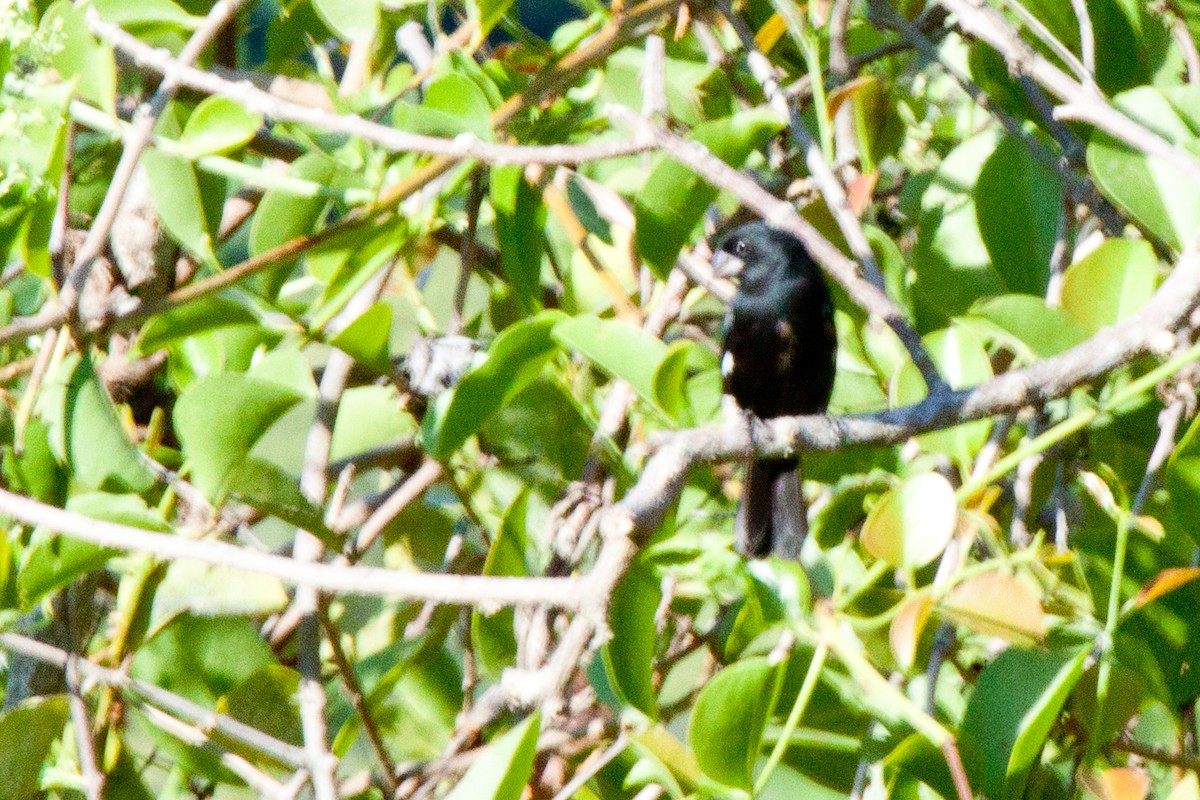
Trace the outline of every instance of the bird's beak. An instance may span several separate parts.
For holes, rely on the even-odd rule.
[[[713,256],[712,263],[713,271],[715,276],[724,279],[731,279],[737,277],[742,271],[745,265],[744,260],[724,250],[720,250]]]

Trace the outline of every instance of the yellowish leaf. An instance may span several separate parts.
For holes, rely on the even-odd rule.
[[[828,113],[831,118],[836,115],[843,103],[850,99],[860,90],[877,82],[875,77],[862,75],[855,78],[837,87],[828,95],[826,104]]]
[[[927,595],[920,595],[906,601],[891,623],[889,631],[889,640],[893,654],[899,666],[906,672],[911,669],[914,663],[922,632],[932,610],[933,602]]]
[[[1161,571],[1141,588],[1134,604],[1140,607],[1200,577],[1200,568],[1168,568]]]
[[[768,54],[778,42],[786,31],[786,22],[779,13],[775,13],[763,25],[756,34],[755,41],[758,47],[764,54]]]
[[[956,528],[957,506],[953,489],[947,480],[938,473],[930,472],[911,477],[889,490],[870,511],[862,529],[862,545],[875,557],[899,567],[918,568],[931,562],[946,548]]]
[[[956,587],[942,603],[941,611],[948,618],[977,632],[1002,638],[1016,645],[1030,646],[1042,640],[1046,633],[1041,601],[1027,585],[1011,575],[999,572],[989,572],[969,579]]]

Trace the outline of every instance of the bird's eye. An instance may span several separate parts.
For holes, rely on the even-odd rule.
[[[743,240],[738,239],[734,244],[733,254],[738,257],[744,257],[747,251],[747,243]]]

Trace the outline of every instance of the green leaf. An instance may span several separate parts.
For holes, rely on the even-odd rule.
[[[237,617],[206,617],[184,614],[177,617],[157,632],[137,652],[133,659],[132,676],[184,696],[209,708],[214,707],[218,699],[232,690],[259,669],[274,662],[271,651],[251,620]]]
[[[392,374],[392,367],[389,346],[393,314],[391,306],[382,301],[372,306],[348,325],[330,341],[331,345],[341,350],[352,357],[358,362],[386,375]]]
[[[0,772],[0,796],[8,800],[29,800],[42,796],[39,790],[39,777],[53,745],[60,739],[69,716],[68,698],[64,694],[45,698],[32,698],[0,716],[0,751],[3,755],[5,767]]]
[[[381,386],[361,386],[348,389],[343,395],[335,422],[330,458],[337,460],[360,454],[372,449],[384,446],[416,433],[416,423],[411,414],[402,408],[402,399],[393,385]]]
[[[1182,180],[1177,168],[1160,157],[1147,155],[1098,130],[1090,139],[1087,151],[1089,169],[1101,191],[1123,210],[1148,228],[1153,234],[1176,250],[1180,250],[1191,241],[1200,225],[1200,189],[1191,180]],[[1144,86],[1117,95],[1113,102],[1119,109],[1186,151],[1197,146],[1197,138],[1193,129],[1163,93],[1155,88]]]
[[[1043,296],[1049,277],[1049,265],[1056,238],[1058,221],[1062,213],[1061,180],[1055,172],[1033,157],[1028,146],[1012,137],[1005,137],[988,158],[979,174],[974,190],[974,201],[979,231],[991,257],[993,267],[1011,292]]]
[[[992,377],[991,361],[980,337],[970,329],[957,324],[949,328],[933,332],[924,338],[925,346],[941,373],[953,389],[966,389],[984,382]],[[979,420],[918,436],[923,449],[952,456],[961,464],[969,463],[987,440],[991,427],[990,420]],[[893,406],[911,404],[919,401],[927,395],[924,380],[910,359],[903,366],[891,383]]]
[[[251,456],[240,461],[232,470],[225,485],[225,490],[229,495],[266,514],[279,518],[316,536],[328,547],[334,550],[341,550],[343,539],[326,527],[322,510],[310,503],[300,490],[297,479],[273,462]]]
[[[111,115],[115,115],[116,67],[112,48],[97,41],[89,31],[83,9],[65,0],[57,0],[44,12],[39,27],[39,34],[59,45],[50,51],[49,62],[64,80],[77,79],[76,91],[79,95]]]
[[[8,488],[54,506],[60,506],[65,502],[69,479],[68,472],[58,458],[52,445],[50,429],[42,419],[35,417],[29,421],[24,431],[24,447],[18,455],[12,448],[4,447],[4,474],[8,482]]]
[[[247,458],[254,444],[270,425],[303,398],[294,389],[277,383],[238,374],[224,374],[198,380],[182,393],[175,407],[174,424],[195,484],[205,495],[215,502],[222,498],[231,477]]]
[[[467,372],[454,389],[439,396],[434,407],[426,416],[423,429],[424,447],[435,459],[444,460],[476,432],[489,417],[535,379],[555,349],[551,331],[564,316],[560,311],[546,311],[509,327],[494,340],[482,362]]]
[[[143,462],[136,446],[128,438],[110,398],[94,369],[90,357],[64,360],[57,375],[48,379],[38,400],[39,412],[50,428],[52,445],[71,468],[75,480],[92,489],[112,489],[118,491],[144,492],[154,484],[155,478]]]
[[[195,160],[203,156],[223,153],[238,149],[252,139],[263,123],[262,115],[248,110],[240,104],[225,97],[211,96],[202,101],[190,115],[178,143],[185,158]]]
[[[491,107],[487,97],[477,83],[465,76],[454,72],[447,72],[439,75],[429,84],[423,104],[417,106],[401,102],[396,104],[393,110],[393,125],[400,129],[433,136],[452,137],[469,132],[484,141],[491,141],[494,137],[491,119]]]
[[[479,0],[480,20],[479,24],[480,28],[479,36],[486,37],[513,4],[514,0]]]
[[[531,774],[540,728],[540,712],[535,712],[511,730],[491,742],[471,766],[461,780],[446,796],[446,800],[519,800]]]
[[[303,741],[298,702],[299,672],[278,664],[269,664],[255,671],[223,698],[225,713],[255,729],[281,740],[296,745],[301,745]]]
[[[93,4],[104,20],[128,28],[134,28],[142,26],[168,25],[190,30],[195,28],[204,18],[190,15],[178,5],[170,0],[94,0]]]
[[[1105,242],[1066,270],[1062,294],[1062,307],[1089,336],[1131,314],[1143,305],[1153,293],[1156,280],[1157,260],[1149,243],[1140,240],[1114,239]]]
[[[661,360],[656,366],[653,378],[653,402],[662,409],[675,421],[685,425],[695,424],[697,420],[693,415],[693,409],[689,402],[688,393],[688,365],[697,346],[694,342],[684,339],[670,343]]]
[[[484,565],[483,574],[491,576],[516,577],[529,575],[525,558],[527,543],[526,521],[528,510],[529,492],[522,490],[504,513],[503,520],[490,548]],[[472,612],[471,631],[472,642],[481,668],[486,675],[499,677],[503,670],[513,664],[517,651],[514,628],[514,610],[510,606],[489,614],[477,609]]]
[[[1056,355],[1084,341],[1086,334],[1077,322],[1061,308],[1047,306],[1043,298],[1026,295],[1004,295],[980,301],[972,306],[967,316],[960,321],[980,331],[984,338],[993,340],[1015,351],[1025,362],[1030,363],[1036,359]]]
[[[250,255],[257,256],[296,237],[312,233],[329,205],[329,200],[321,196],[302,198],[282,190],[267,190],[259,203],[250,227]],[[310,152],[295,160],[288,169],[288,174],[324,185],[330,185],[337,171],[336,162],[319,152]],[[273,270],[266,280],[269,296],[275,296],[290,272],[290,266],[296,262],[292,259]]]
[[[698,697],[689,723],[688,738],[703,773],[720,783],[749,791],[753,784],[753,768],[758,758],[766,723],[779,691],[781,671],[778,665],[771,664],[766,657],[755,657],[742,660],[722,670],[704,686]]]
[[[1027,650],[1010,648],[984,667],[969,701],[959,734],[959,748],[973,789],[985,797],[1006,800],[1023,797],[1028,776],[1064,703],[1083,671],[1089,649]]]
[[[167,566],[166,573],[154,594],[150,621],[151,629],[158,629],[180,613],[188,612],[207,617],[265,615],[281,610],[287,604],[288,596],[283,584],[278,578],[226,567],[216,566],[188,560],[173,561]]]
[[[553,329],[553,337],[567,349],[580,353],[613,376],[627,381],[641,398],[658,408],[655,377],[659,366],[667,355],[666,345],[637,326],[622,320],[602,319],[594,315],[582,314],[560,321]]]
[[[168,154],[156,148],[149,148],[143,155],[141,162],[146,171],[155,208],[168,235],[209,268],[217,269],[219,264],[213,248],[213,242],[208,223],[200,185],[194,167],[186,160],[178,156]]]
[[[658,716],[657,698],[654,686],[654,661],[658,639],[655,618],[661,599],[660,583],[649,570],[642,566],[634,565],[614,591],[609,612],[613,636],[604,649],[603,656],[610,683],[622,699],[653,720]]]
[[[546,248],[544,231],[547,212],[539,192],[525,180],[523,166],[493,167],[490,182],[490,198],[495,214],[495,226],[504,276],[527,308],[536,308],[541,306],[540,280],[542,259]]]
[[[380,22],[380,0],[314,0],[313,4],[323,22],[345,42],[369,42],[374,38]]]
[[[876,557],[896,567],[917,568],[929,563],[943,551],[954,532],[957,520],[957,505],[952,486],[939,473],[930,472],[908,478],[885,493],[871,510],[863,526],[861,540],[865,549]]]
[[[38,528],[33,537],[18,576],[17,587],[23,608],[30,608],[49,593],[69,584],[79,576],[99,568],[123,551],[98,546],[92,543],[59,536],[54,532]],[[171,530],[158,512],[148,508],[138,495],[119,495],[97,492],[75,495],[66,505],[67,510],[92,518],[166,534]]]
[[[638,195],[635,204],[637,249],[658,276],[665,279],[684,245],[691,240],[693,232],[709,205],[717,198],[719,191],[680,163],[668,158],[659,162]],[[740,167],[750,154],[759,149],[783,128],[783,122],[775,113],[765,110],[749,110],[729,117],[699,124],[689,138],[706,146],[713,154],[735,167]]]
[[[255,311],[242,302],[222,296],[210,296],[172,308],[151,318],[142,329],[136,344],[136,352],[144,356],[191,336],[218,328],[239,325],[258,325],[259,318]]]
[[[994,268],[978,224],[974,189],[984,165],[998,145],[997,134],[989,129],[961,143],[948,154],[934,172],[920,199],[917,241],[912,254],[915,277],[912,294],[919,327],[923,330],[945,327],[953,316],[960,314],[982,297],[1005,293],[1005,286]]]

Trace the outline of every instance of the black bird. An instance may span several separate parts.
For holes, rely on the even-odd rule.
[[[713,260],[714,272],[725,277],[738,276],[740,286],[729,306],[724,325],[724,351],[721,365],[725,392],[734,398],[743,411],[763,420],[781,416],[820,413],[826,410],[834,382],[837,346],[830,292],[821,271],[798,238],[759,221],[734,228],[718,242]],[[747,467],[745,484],[735,523],[735,548],[744,555],[760,558],[773,552],[784,558],[797,558],[807,528],[798,472],[799,457],[752,458]]]

